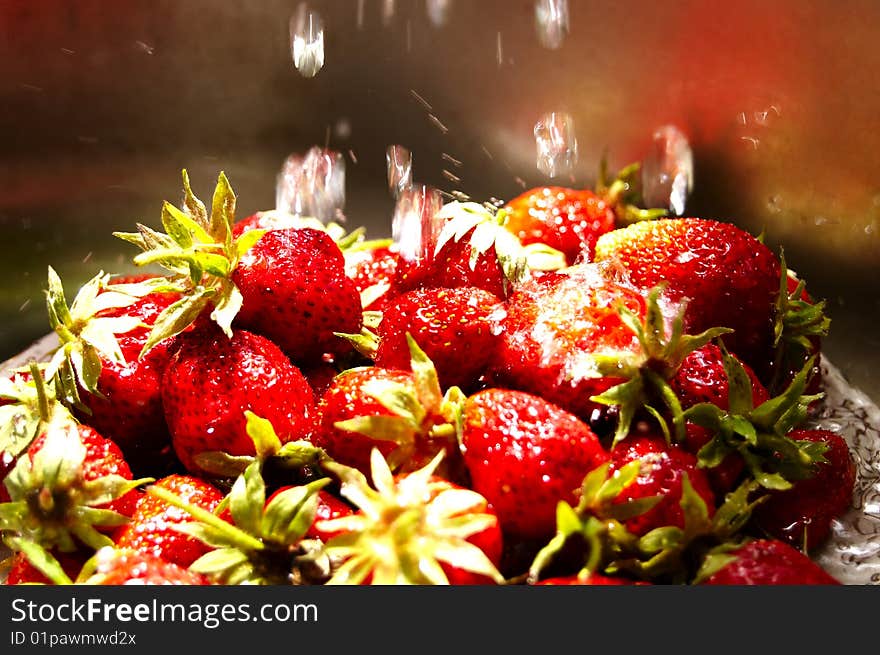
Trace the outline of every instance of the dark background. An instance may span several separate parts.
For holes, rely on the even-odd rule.
[[[365,224],[373,236],[389,235],[392,204],[385,178],[384,148],[396,142],[413,150],[415,181],[462,190],[478,199],[512,197],[526,185],[548,182],[535,166],[534,122],[549,110],[573,115],[580,147],[580,162],[567,184],[593,185],[599,156],[607,149],[613,168],[643,156],[655,127],[670,123],[685,131],[694,146],[696,185],[687,213],[729,220],[785,248],[789,264],[807,279],[812,295],[827,298],[834,325],[825,350],[853,383],[880,398],[880,340],[874,326],[880,314],[880,191],[878,187],[880,88],[875,78],[880,62],[880,4],[868,0],[682,1],[570,1],[570,30],[560,50],[540,46],[532,0],[448,0],[445,24],[432,23],[424,0],[327,0],[309,3],[325,20],[326,62],[315,78],[303,78],[291,63],[288,24],[298,2],[30,0],[0,0],[0,360],[8,358],[48,331],[42,294],[48,264],[56,267],[70,293],[98,271],[121,272],[132,269],[133,248],[111,236],[112,230],[130,230],[139,221],[157,227],[162,199],[179,200],[181,168],[188,169],[197,195],[208,200],[219,170],[225,170],[239,198],[239,216],[274,206],[274,178],[285,156],[318,143],[347,152],[347,216],[352,225]],[[443,175],[444,167],[462,179],[455,185]],[[444,152],[463,163],[458,168],[442,157]]]

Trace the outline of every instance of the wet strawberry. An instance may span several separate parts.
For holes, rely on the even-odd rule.
[[[309,228],[268,231],[241,259],[231,278],[242,294],[243,305],[236,318],[236,326],[272,338],[296,363],[315,363],[320,361],[325,353],[340,354],[350,349],[348,343],[333,333],[357,333],[361,330],[362,312],[360,297],[353,281],[345,275],[344,258],[339,248],[327,233]]]
[[[400,261],[400,256],[394,246],[378,246],[380,247],[352,248],[343,251],[345,259],[345,268],[347,276],[352,279],[363,300],[365,292],[371,295],[363,306],[363,310],[381,309],[386,298],[386,293],[392,288]]]
[[[54,584],[39,569],[32,564],[28,557],[23,551],[13,553],[11,565],[5,583],[9,585],[32,584]],[[90,550],[79,550],[69,553],[54,551],[52,555],[69,578],[75,578],[85,563],[94,553]]]
[[[177,529],[181,524],[192,520],[188,513],[163,501],[147,493],[138,501],[129,523],[119,528],[113,539],[118,547],[157,557],[185,568],[210,549],[201,542]],[[213,512],[223,498],[223,493],[211,484],[199,478],[188,475],[173,474],[157,481],[153,484],[175,494],[187,502]]]
[[[657,495],[662,499],[648,511],[623,522],[629,531],[637,535],[643,535],[656,528],[666,526],[685,527],[685,519],[681,505],[683,479],[686,475],[692,487],[705,503],[710,517],[714,511],[715,505],[714,494],[703,470],[698,466],[696,457],[676,446],[667,444],[662,437],[632,435],[612,449],[611,456],[614,469],[619,469],[630,462],[639,461],[641,465],[640,473],[635,482],[622,491],[616,502],[624,502]]]
[[[699,218],[679,218],[640,222],[602,235],[596,243],[595,259],[611,264],[609,269],[645,291],[665,281],[667,295],[671,301],[688,300],[684,324],[685,332],[694,334],[718,325],[735,331],[722,337],[728,349],[756,369],[770,361],[776,301],[779,293],[780,265],[778,259],[764,244],[747,232],[729,223]]]
[[[472,395],[465,402],[461,445],[473,489],[486,497],[498,515],[504,532],[514,538],[534,540],[549,538],[555,530],[556,507],[560,500],[572,503],[586,474],[609,458],[594,432],[578,418],[542,398],[523,392],[501,389],[487,389]]]
[[[290,361],[280,348],[267,338],[242,330],[236,330],[231,338],[210,324],[200,329],[179,336],[179,347],[166,369],[162,386],[163,407],[176,454],[188,471],[197,474],[203,471],[197,460],[200,454],[211,452],[224,452],[231,455],[254,455],[254,445],[247,433],[245,411],[250,410],[271,422],[283,442],[304,437],[310,433],[314,415],[313,392],[300,371]]]
[[[317,505],[314,520],[312,524],[306,532],[306,536],[310,538],[318,538],[325,542],[338,535],[340,531],[332,532],[323,531],[317,527],[323,521],[327,521],[352,515],[356,512],[349,504],[332,494],[323,489],[317,492]]]
[[[721,554],[713,565],[714,572],[703,580],[700,584],[717,585],[832,585],[841,584],[806,555],[784,542],[775,540],[753,540],[738,548]]]
[[[472,389],[491,361],[498,336],[494,332],[494,312],[500,308],[500,300],[490,293],[475,287],[460,287],[453,289],[435,288],[414,290],[398,296],[386,304],[378,330],[379,344],[374,358],[377,366],[406,370],[410,369],[410,354],[406,337],[408,332],[434,363],[442,387],[458,386],[466,389]]]
[[[159,557],[145,552],[107,547],[97,551],[93,563],[94,571],[83,580],[83,584],[102,585],[206,585],[210,583],[203,576]]]
[[[828,447],[823,454],[824,460],[813,464],[813,477],[793,481],[790,489],[771,492],[765,502],[757,507],[753,516],[754,524],[770,537],[784,541],[798,548],[809,551],[822,544],[830,535],[833,523],[852,506],[856,471],[847,443],[840,435],[826,430],[798,429],[786,435],[796,441],[811,441]]]
[[[617,310],[619,302],[642,320],[645,315],[645,300],[639,293],[608,280],[595,265],[576,266],[529,281],[517,288],[506,305],[506,315],[500,321],[501,335],[491,370],[496,385],[510,387],[539,395],[589,422],[606,414],[605,406],[590,399],[626,380],[619,377],[607,377],[599,374],[596,356],[626,359],[640,354],[640,345],[636,334],[626,326]]]
[[[570,266],[579,260],[590,261],[598,237],[616,227],[616,216],[612,206],[592,190],[549,186],[530,189],[509,201],[503,208],[507,213],[506,228],[519,238],[522,244],[544,243],[564,253],[567,262]]]

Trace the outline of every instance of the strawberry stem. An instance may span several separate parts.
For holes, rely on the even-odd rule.
[[[45,381],[39,368],[35,360],[30,360],[29,365],[30,372],[33,379],[37,395],[39,415],[43,422],[48,422],[50,415],[50,410],[48,398],[45,387]]]

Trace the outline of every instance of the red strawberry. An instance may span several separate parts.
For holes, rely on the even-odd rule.
[[[757,369],[770,359],[776,303],[779,292],[780,263],[770,249],[750,234],[731,224],[703,218],[679,218],[640,222],[602,235],[596,243],[595,260],[609,263],[612,270],[641,289],[648,290],[665,281],[667,295],[671,301],[688,300],[684,318],[685,332],[692,334],[717,326],[723,326],[735,331],[722,337],[729,350]]]
[[[616,216],[612,206],[591,190],[550,186],[530,189],[509,201],[504,208],[507,214],[505,228],[517,236],[524,245],[532,243],[543,243],[564,253],[568,265],[574,264],[579,258],[589,262],[598,236],[615,228]]]
[[[215,326],[209,324],[202,328],[179,336],[179,348],[167,367],[162,384],[163,408],[177,455],[188,471],[197,474],[203,471],[195,459],[202,453],[219,451],[232,455],[254,455],[254,445],[246,431],[245,411],[250,410],[271,422],[283,442],[304,437],[310,433],[314,414],[313,393],[302,374],[273,342],[266,338],[243,330],[236,330],[230,339]]]
[[[329,541],[332,537],[337,536],[341,532],[325,532],[318,528],[319,522],[326,521],[353,515],[355,511],[350,505],[323,489],[317,492],[317,504],[314,521],[307,531],[306,536],[310,538],[318,538],[325,542]]]
[[[454,585],[500,583],[503,579],[497,569],[503,549],[502,535],[498,518],[485,498],[475,491],[454,484],[433,474],[444,453],[439,453],[427,466],[414,472],[394,476],[377,449],[371,455],[372,488],[360,471],[331,462],[324,465],[341,480],[341,493],[360,509],[354,515],[317,523],[316,528],[324,532],[339,532],[338,536],[328,542],[326,549],[331,558],[338,556],[344,560],[327,584],[450,584]]]
[[[32,584],[54,584],[39,569],[32,564],[25,552],[19,551],[13,554],[10,568],[5,583],[9,585]],[[85,563],[94,553],[89,550],[77,550],[69,553],[57,551],[51,554],[69,578],[75,578]]]
[[[662,499],[648,511],[623,522],[628,530],[637,535],[644,535],[655,528],[667,526],[685,528],[683,509],[680,504],[685,474],[694,490],[704,500],[710,519],[715,509],[714,495],[703,469],[698,467],[696,457],[676,446],[667,444],[662,437],[632,435],[611,450],[612,468],[618,470],[633,461],[641,461],[641,470],[638,478],[621,492],[616,501],[620,503],[658,495]]]
[[[504,532],[518,539],[539,540],[548,538],[554,534],[557,503],[563,500],[570,503],[574,500],[584,478],[592,469],[608,460],[608,454],[588,426],[571,414],[541,398],[524,392],[501,389],[487,389],[470,396],[465,403],[461,444],[473,489],[487,498],[499,517]]]
[[[502,335],[496,351],[492,372],[496,385],[509,387],[540,395],[586,421],[592,421],[605,414],[604,406],[589,399],[626,380],[618,377],[604,377],[598,371],[596,355],[624,359],[641,353],[637,335],[626,326],[616,308],[620,302],[641,320],[645,315],[645,300],[641,295],[604,277],[596,266],[587,264],[576,266],[526,282],[513,293],[506,306],[506,315],[501,321]]]
[[[670,384],[679,400],[683,409],[687,409],[699,403],[711,403],[725,410],[729,410],[729,385],[721,349],[716,344],[707,344],[686,356],[675,376],[670,380]],[[756,407],[771,397],[750,366],[740,363],[748,376],[751,385],[752,407]]]
[[[416,359],[416,369],[425,373],[418,375],[410,372],[373,367],[350,369],[337,376],[318,404],[318,428],[312,442],[327,452],[334,460],[364,472],[369,471],[371,451],[376,448],[391,461],[396,470],[407,471],[422,467],[440,450],[446,451],[448,459],[443,469],[445,474],[458,479],[460,465],[451,405],[446,402],[429,360],[421,352]]]
[[[512,233],[504,228],[505,212],[497,212],[476,203],[450,202],[435,215],[436,220],[445,220],[432,256],[415,264],[400,265],[392,293],[396,294],[420,287],[478,287],[500,298],[506,298],[515,285],[527,278],[530,270],[553,270],[565,266],[564,255],[544,244],[533,244],[525,248]]]
[[[124,362],[102,357],[102,369],[96,385],[97,394],[81,393],[82,404],[90,411],[78,413],[79,418],[118,444],[131,465],[142,471],[155,470],[170,454],[170,436],[163,416],[160,387],[162,376],[173,351],[174,342],[170,340],[158,344],[141,357],[141,352],[148,338],[151,327],[161,312],[179,299],[178,294],[153,292],[145,295],[126,307],[103,310],[96,314],[95,318],[135,318],[145,324],[116,336]],[[122,285],[136,285],[154,278],[150,276],[132,276],[124,278],[115,278],[107,289],[114,290]]]
[[[386,294],[391,288],[395,280],[400,259],[399,254],[393,245],[361,248],[355,247],[343,251],[345,259],[345,268],[347,276],[352,279],[359,293],[364,297],[365,292],[373,295],[363,306],[363,310],[381,309],[386,298]],[[377,293],[385,289],[382,294]]]
[[[285,212],[276,210],[258,211],[232,224],[232,234],[236,239],[244,233],[252,230],[270,230],[308,227],[320,229],[324,226],[316,219],[310,219]]]
[[[856,474],[855,466],[846,441],[838,434],[825,430],[798,429],[788,434],[789,438],[798,441],[805,440],[826,446],[823,459],[813,465],[814,473],[812,477],[794,481],[790,489],[770,492],[768,499],[757,507],[753,515],[755,525],[772,538],[781,540],[808,551],[823,543],[829,536],[833,522],[851,507]]]
[[[410,369],[410,354],[406,337],[408,332],[434,363],[442,387],[458,386],[467,389],[472,389],[491,361],[497,336],[494,330],[494,312],[500,308],[500,299],[488,292],[475,287],[460,287],[454,289],[434,288],[413,290],[398,296],[386,304],[378,330],[379,344],[374,358],[377,366],[406,370]]]
[[[132,480],[132,474],[119,449],[112,441],[103,437],[90,427],[60,420],[47,425],[19,459],[4,481],[12,501],[3,504],[4,528],[26,540],[35,542],[44,548],[72,552],[79,549],[78,542],[94,549],[112,543],[103,533],[125,522],[132,513],[140,494],[135,488],[145,480]]]
[[[114,541],[118,547],[157,557],[185,568],[210,549],[201,542],[177,529],[181,524],[192,520],[188,513],[146,493],[138,502],[130,522],[120,528],[114,536]],[[165,489],[191,504],[212,512],[223,499],[223,493],[203,479],[188,475],[173,474],[157,481],[153,485]]]
[[[717,585],[833,585],[841,584],[807,556],[782,541],[772,540],[753,540],[738,548],[720,555],[718,562],[720,566],[700,584]]]
[[[236,318],[236,325],[272,339],[297,363],[314,363],[320,361],[325,353],[341,354],[349,349],[348,343],[333,333],[359,333],[362,325],[362,308],[359,294],[354,282],[346,276],[344,258],[339,248],[327,233],[310,228],[270,230],[242,256],[231,278],[243,295],[243,305]]]
[[[636,585],[647,585],[651,583],[643,581],[636,581],[621,577],[612,577],[594,573],[586,576],[577,575],[560,577],[548,578],[535,583],[537,585],[563,586],[578,585],[601,586]]]
[[[205,585],[209,584],[205,577],[176,564],[167,561],[157,556],[145,552],[105,547],[98,551],[93,562],[94,570],[83,582],[87,584],[100,585]]]

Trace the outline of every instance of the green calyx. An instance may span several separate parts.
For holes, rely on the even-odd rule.
[[[723,361],[729,384],[729,410],[724,410],[711,403],[700,403],[683,412],[683,418],[711,431],[714,436],[697,454],[700,467],[711,468],[718,466],[729,454],[738,453],[742,458],[751,476],[764,488],[781,490],[790,489],[791,481],[813,477],[816,464],[823,462],[827,444],[805,440],[794,440],[786,435],[806,419],[809,405],[822,395],[803,395],[813,363],[812,357],[782,393],[753,408],[750,380],[742,365],[722,347]]]
[[[240,475],[254,462],[264,463],[269,462],[274,467],[290,471],[300,471],[320,469],[321,465],[328,457],[324,450],[303,439],[282,443],[270,421],[257,415],[249,410],[245,410],[246,432],[254,443],[255,455],[233,455],[220,451],[209,451],[197,454],[194,459],[196,464],[210,475],[220,478],[234,478]]]
[[[109,528],[125,524],[129,519],[116,511],[100,508],[152,479],[129,480],[113,473],[93,480],[83,480],[82,473],[87,452],[74,424],[58,424],[48,427],[44,444],[33,456],[21,456],[5,481],[11,501],[0,505],[0,529],[5,534],[36,542],[46,548],[56,548],[67,553],[75,550],[78,542],[95,549],[113,542],[98,528]]]
[[[266,487],[262,474],[262,460],[254,460],[236,480],[229,494],[217,510],[228,507],[232,519],[231,523],[204,509],[186,502],[170,492],[158,487],[149,487],[146,492],[189,513],[195,520],[175,525],[175,529],[199,540],[213,549],[190,565],[191,570],[200,573],[221,584],[304,584],[329,575],[329,562],[321,552],[319,543],[303,538],[314,521],[317,508],[317,492],[331,481],[327,477],[304,485],[291,487],[275,495],[270,502],[266,503]]]
[[[364,393],[373,398],[389,411],[390,415],[373,415],[354,418],[336,422],[335,428],[364,435],[376,440],[395,442],[397,448],[388,456],[393,470],[406,471],[416,452],[434,454],[452,444],[457,444],[461,433],[462,409],[465,395],[456,387],[451,387],[443,394],[434,365],[408,332],[406,336],[411,356],[412,385],[379,378],[367,381],[363,388]]]
[[[334,335],[348,341],[356,351],[368,359],[374,359],[378,348],[380,339],[376,331],[382,319],[382,311],[369,310],[362,313],[362,327],[360,333],[350,333],[334,332]],[[377,284],[361,291],[361,299],[362,307],[366,307],[387,292],[390,286],[386,284]]]
[[[13,372],[12,376],[0,378],[0,398],[9,402],[0,407],[0,456],[14,459],[19,457],[29,446],[39,433],[54,422],[73,422],[73,418],[65,406],[56,400],[53,381],[46,382],[43,372],[45,366],[32,361],[28,368]]]
[[[458,243],[470,232],[469,242],[470,247],[469,262],[470,269],[474,270],[479,257],[493,249],[504,276],[504,287],[506,293],[512,285],[521,283],[528,277],[530,269],[541,270],[557,270],[566,266],[565,254],[545,244],[534,244],[524,247],[517,237],[504,227],[507,220],[507,212],[490,205],[468,202],[453,201],[444,205],[436,215],[437,219],[446,219],[438,238],[435,254],[449,242]]]
[[[133,259],[136,265],[158,264],[169,272],[165,283],[183,297],[165,309],[157,318],[142,352],[146,352],[158,343],[183,331],[209,306],[213,307],[211,317],[229,337],[232,333],[231,325],[242,305],[243,299],[231,276],[241,258],[266,232],[258,229],[243,232],[237,239],[232,238],[236,197],[224,173],[220,173],[213,197],[210,216],[205,206],[192,192],[187,172],[183,170],[184,197],[183,210],[166,201],[163,205],[161,219],[166,232],[162,233],[138,223],[136,233],[113,233],[118,237],[139,247],[143,252]]]
[[[748,498],[759,486],[751,479],[726,496],[724,503],[711,516],[704,500],[694,488],[688,475],[684,472],[682,482],[682,494],[679,502],[683,517],[683,527],[673,526],[664,526],[653,529],[638,539],[634,550],[610,563],[606,568],[606,572],[613,574],[624,572],[639,578],[667,583],[684,584],[694,578],[695,562],[702,562],[706,552],[736,535],[748,521],[754,508],[764,497],[752,501]]]
[[[790,276],[797,279],[787,266],[783,251],[780,251],[780,284],[775,311],[774,334],[774,378],[770,386],[771,390],[778,390],[781,384],[782,376],[788,367],[799,368],[804,361],[818,354],[814,339],[828,336],[831,320],[825,313],[826,301],[811,303],[803,299],[806,283],[799,279],[794,289],[789,292],[788,281]]]
[[[578,575],[587,575],[602,571],[611,562],[636,549],[638,538],[627,530],[623,522],[647,512],[662,499],[658,496],[634,499],[624,502],[614,502],[626,488],[635,482],[639,475],[641,463],[634,460],[610,474],[610,463],[603,464],[589,473],[583,481],[578,505],[573,507],[564,501],[558,502],[556,517],[557,530],[555,536],[538,552],[528,571],[527,580],[530,584],[538,581],[542,572],[572,539],[580,539],[584,545],[584,565]]]
[[[613,179],[609,177],[607,155],[603,155],[600,161],[598,180],[595,192],[602,197],[613,209],[619,225],[627,225],[637,222],[662,218],[668,214],[667,210],[660,208],[641,208],[643,202],[640,177],[641,163],[637,162],[631,163],[620,170]]]
[[[668,382],[677,372],[686,356],[719,336],[733,331],[722,327],[711,328],[697,335],[684,334],[683,328],[684,306],[679,310],[672,321],[671,330],[668,335],[660,300],[665,285],[661,284],[651,289],[646,298],[646,314],[643,320],[620,302],[617,309],[623,323],[637,336],[640,346],[640,353],[624,359],[617,355],[593,355],[597,371],[602,376],[627,379],[626,381],[590,398],[594,402],[619,407],[619,417],[613,445],[626,438],[636,413],[643,408],[657,419],[669,442],[673,438],[658,406],[664,406],[672,417],[675,441],[683,441],[685,434],[680,403]]]
[[[327,584],[360,584],[368,581],[378,585],[401,584],[449,585],[449,580],[442,564],[485,576],[500,584],[505,580],[483,551],[467,541],[469,537],[497,525],[497,517],[486,512],[486,499],[470,489],[454,487],[434,475],[444,454],[439,452],[428,465],[405,476],[395,476],[378,450],[373,449],[371,459],[372,487],[358,470],[333,462],[326,466],[341,482],[341,494],[360,509],[355,515],[318,522],[318,529],[341,533],[326,544],[326,553],[343,561]]]
[[[53,380],[59,399],[66,404],[88,412],[80,400],[79,389],[83,388],[91,394],[100,395],[97,385],[104,361],[126,364],[116,336],[142,326],[140,318],[130,316],[100,317],[102,311],[128,307],[137,300],[137,296],[111,284],[111,276],[100,272],[80,288],[72,304],[68,305],[61,280],[53,268],[49,267],[46,297],[49,322],[60,341],[44,371],[47,380]]]

